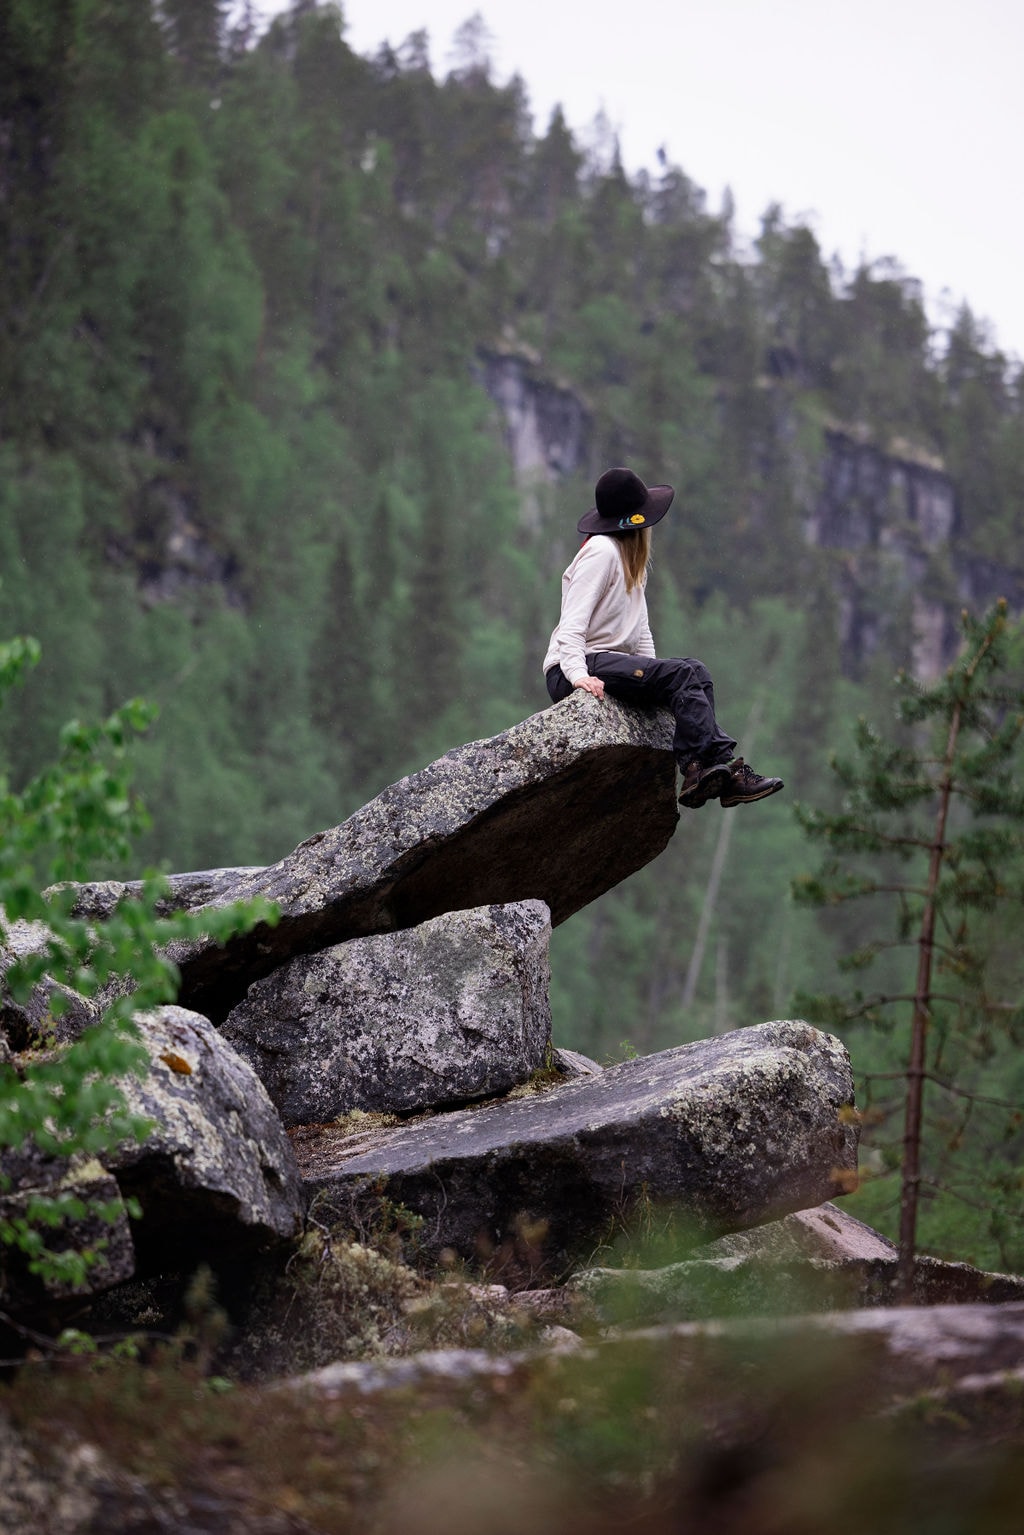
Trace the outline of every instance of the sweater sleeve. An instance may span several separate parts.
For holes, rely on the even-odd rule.
[[[609,575],[608,553],[610,540],[593,538],[584,548],[574,570],[563,597],[561,616],[557,633],[560,666],[565,676],[574,686],[588,674],[585,658],[588,634],[595,607],[608,585]],[[617,552],[612,545],[611,552],[617,563]]]
[[[657,653],[655,647],[652,634],[647,616],[645,603],[642,625],[638,636],[636,653],[651,658],[655,658]]]

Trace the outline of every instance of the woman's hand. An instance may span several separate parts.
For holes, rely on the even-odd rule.
[[[604,699],[605,685],[601,679],[588,675],[575,683],[574,687],[586,691],[599,700]]]

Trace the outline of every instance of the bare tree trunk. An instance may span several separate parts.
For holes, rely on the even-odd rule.
[[[792,943],[793,910],[792,901],[788,900],[784,906],[782,930],[779,943],[773,992],[773,1011],[777,1018],[788,1005],[790,992],[789,974]]]
[[[714,1034],[721,1035],[728,1031],[730,1024],[730,1016],[728,978],[728,937],[726,933],[719,932],[716,951],[715,1003],[714,1020]]]
[[[937,892],[945,849],[945,829],[949,806],[952,754],[959,729],[960,708],[957,704],[949,737],[929,865],[925,902],[918,942],[918,961],[911,1029],[911,1049],[906,1076],[907,1080],[901,1185],[900,1227],[896,1288],[898,1298],[906,1302],[912,1299],[916,1241],[916,1228],[920,1189],[920,1154],[927,1039],[931,1005],[931,980]]]
[[[682,1001],[684,1009],[692,1006],[695,996],[724,869],[726,863],[735,817],[732,813],[727,812],[723,817],[711,866],[703,904],[683,987]]]
[[[965,670],[963,691],[952,709],[939,786],[939,799],[930,854],[924,907],[918,941],[918,962],[911,1027],[911,1048],[906,1076],[907,1084],[901,1189],[899,1248],[896,1283],[897,1297],[907,1303],[912,1299],[916,1245],[916,1234],[921,1180],[920,1161],[924,1090],[927,1063],[927,1038],[931,1014],[931,987],[938,891],[946,849],[946,830],[953,787],[954,767],[964,700],[972,685],[982,659],[994,641],[990,631]]]
[[[691,1007],[694,1001],[714,912],[727,858],[735,817],[733,813],[726,812],[721,823],[697,930],[683,986],[682,1004],[685,1009]],[[749,712],[744,731],[745,751],[750,751],[760,722],[762,711],[762,699],[757,697]]]

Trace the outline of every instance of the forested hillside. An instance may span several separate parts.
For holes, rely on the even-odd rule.
[[[717,806],[688,817],[659,863],[558,930],[553,952],[556,1029],[563,1041],[606,1056],[786,1013],[794,988],[824,985],[838,933],[787,897],[809,855],[787,801],[831,795],[826,759],[859,710],[886,719],[890,672],[913,657],[916,596],[956,614],[965,588],[987,600],[1016,582],[1024,489],[1024,382],[965,308],[944,335],[930,329],[917,283],[891,262],[845,272],[827,262],[810,229],[768,209],[753,251],[678,166],[629,177],[612,142],[576,143],[559,114],[535,132],[521,82],[497,83],[471,21],[450,74],[434,74],[425,33],[367,60],[347,48],[341,9],[304,0],[258,36],[250,23],[229,30],[221,0],[8,0],[0,12],[0,602],[4,634],[33,633],[43,644],[42,670],[0,718],[0,766],[16,784],[49,752],[60,723],[142,693],[162,711],[137,761],[153,825],[137,860],[182,869],[275,860],[319,827],[337,823],[396,776],[547,705],[539,664],[557,608],[558,579],[598,472],[616,462],[677,487],[677,507],[658,531],[649,599],[661,651],[704,656],[716,678],[723,719],[760,769],[785,776],[788,796],[738,812],[725,840]],[[839,444],[943,477],[956,515],[939,545],[892,513],[902,564],[885,567],[886,531],[866,554],[808,534]],[[482,356],[505,356],[579,400],[587,429],[578,462],[517,482]],[[724,874],[700,967],[691,963],[717,851]],[[852,657],[844,647],[852,581],[874,637]]]

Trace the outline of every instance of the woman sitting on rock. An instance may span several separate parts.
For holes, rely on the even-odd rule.
[[[603,473],[595,487],[595,507],[580,519],[577,530],[586,536],[583,546],[563,574],[561,614],[543,662],[548,692],[556,704],[579,688],[602,700],[606,691],[620,701],[642,707],[667,706],[675,715],[673,750],[682,775],[681,806],[697,809],[714,797],[727,807],[762,799],[784,788],[781,778],[761,776],[734,754],[737,742],[722,730],[715,717],[713,681],[699,659],[657,658],[648,620],[645,592],[650,554],[651,527],[667,514],[675,493],[671,486],[648,487],[633,471],[620,466]]]

